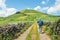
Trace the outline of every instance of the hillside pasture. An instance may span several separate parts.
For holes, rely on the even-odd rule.
[[[21,11],[21,12],[17,14],[17,13],[8,17],[4,18],[1,18],[0,16],[0,25],[4,25],[9,23],[13,23],[26,22],[33,22],[34,20],[38,21],[37,20],[41,19],[45,21],[49,21],[54,22],[60,18],[59,16],[53,16],[40,12],[32,10],[23,10],[25,11]]]

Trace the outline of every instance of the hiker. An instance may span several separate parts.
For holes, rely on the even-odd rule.
[[[44,23],[43,20],[41,20],[41,19],[37,21],[39,28],[39,32],[42,33],[42,27]]]

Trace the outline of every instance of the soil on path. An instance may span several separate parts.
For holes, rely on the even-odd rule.
[[[31,31],[29,30],[33,27],[32,26],[29,28],[22,34],[16,39],[14,40],[26,40],[27,34]]]
[[[51,39],[47,34],[43,33],[42,34],[39,32],[40,34],[40,40],[51,40]],[[37,23],[38,31],[39,31],[39,27]]]
[[[33,40],[37,40],[37,35],[39,37],[37,33],[38,29],[37,31],[37,24],[35,22],[33,25],[33,28],[31,32],[32,34],[31,33],[32,39]]]
[[[31,29],[33,25],[31,27],[26,30],[28,31],[26,31],[22,34],[16,39],[14,40],[26,40],[26,38]],[[40,40],[51,40],[49,36],[44,33],[45,34],[41,34],[40,32]],[[37,24],[36,23],[36,25],[37,25]],[[35,26],[35,25],[34,24],[34,26]],[[38,28],[39,28],[39,27],[38,26]]]
[[[45,34],[40,34],[40,39],[43,40],[51,40],[49,36]]]

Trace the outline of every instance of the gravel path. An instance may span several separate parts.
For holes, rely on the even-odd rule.
[[[26,40],[27,35],[32,27],[32,26],[29,28],[22,34],[16,39],[14,40]]]
[[[40,31],[39,34],[40,32],[40,40],[51,40],[49,36],[44,33],[41,34]],[[37,23],[38,31],[39,31],[39,28],[38,24]]]
[[[52,40],[49,38],[50,37],[45,34],[40,34],[40,39],[43,40]]]
[[[25,31],[23,34],[22,34],[16,39],[15,40],[26,40],[27,34],[29,33],[31,28],[32,28],[32,26]],[[40,34],[40,40],[52,40],[49,38],[49,36],[44,33],[43,34]],[[38,27],[38,28],[40,28]],[[37,25],[38,26],[38,25]]]

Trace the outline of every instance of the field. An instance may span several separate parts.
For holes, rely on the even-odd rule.
[[[52,16],[52,15],[49,15],[45,13],[39,12],[34,10],[22,10],[22,11],[17,12],[14,14],[8,17],[0,17],[0,25],[3,28],[3,27],[7,27],[7,30],[10,30],[8,29],[9,26],[7,27],[7,24],[9,24],[11,26],[10,24],[14,24],[14,25],[12,25],[12,27],[16,27],[16,26],[14,26],[15,24],[17,24],[17,27],[22,27],[22,28],[18,29],[18,28],[16,28],[17,29],[20,30],[21,33],[25,32],[29,28],[29,26],[31,26],[33,24],[33,26],[26,38],[26,40],[41,40],[39,39],[39,33],[38,32],[37,24],[35,22],[38,21],[39,19],[42,19],[43,21],[55,22],[56,21],[57,22],[58,19],[60,19],[60,16]],[[52,34],[56,32],[53,31],[53,33],[52,32],[53,29],[51,30],[51,28],[50,27],[51,26],[52,28],[57,28],[54,26],[51,25],[50,26],[44,25],[44,27],[43,27],[43,31],[45,31],[45,33],[47,33],[48,35],[51,35],[53,39],[53,36],[52,35],[55,35],[55,34]],[[10,31],[7,31],[10,32],[10,34],[6,35],[6,38],[5,37],[3,37],[3,40],[5,40],[5,39],[8,40],[9,39],[10,40],[10,39],[13,39],[12,37],[17,36],[16,34],[19,34],[17,32],[14,31],[15,28],[12,30],[12,33]],[[19,23],[24,23],[24,24],[21,25],[21,24],[20,25],[22,26],[20,26],[18,25]],[[1,34],[0,34],[0,39],[2,38]],[[54,36],[54,39],[55,39],[55,37],[58,37],[58,35],[57,36]],[[14,36],[10,36],[14,34]],[[28,25],[28,23],[30,24]],[[60,26],[58,26],[60,28]],[[58,24],[56,23],[58,25]],[[2,31],[0,30],[0,31]],[[2,32],[2,33],[4,33]],[[13,32],[15,32],[13,33]],[[25,22],[25,23],[24,22]],[[34,23],[34,24],[33,23]],[[25,25],[24,24],[25,24]],[[24,26],[23,26],[24,25]],[[12,28],[11,29],[12,29]],[[17,31],[17,30],[16,30]],[[5,32],[5,31],[4,32]],[[57,31],[56,31],[57,32]]]
[[[34,22],[32,21],[37,20],[41,18],[41,19],[45,21],[49,21],[53,22],[59,19],[60,17],[58,16],[53,16],[40,12],[33,10],[23,10],[20,12],[16,12],[15,14],[5,18],[1,17],[0,18],[0,25],[4,25],[9,23],[13,23],[26,22]]]

